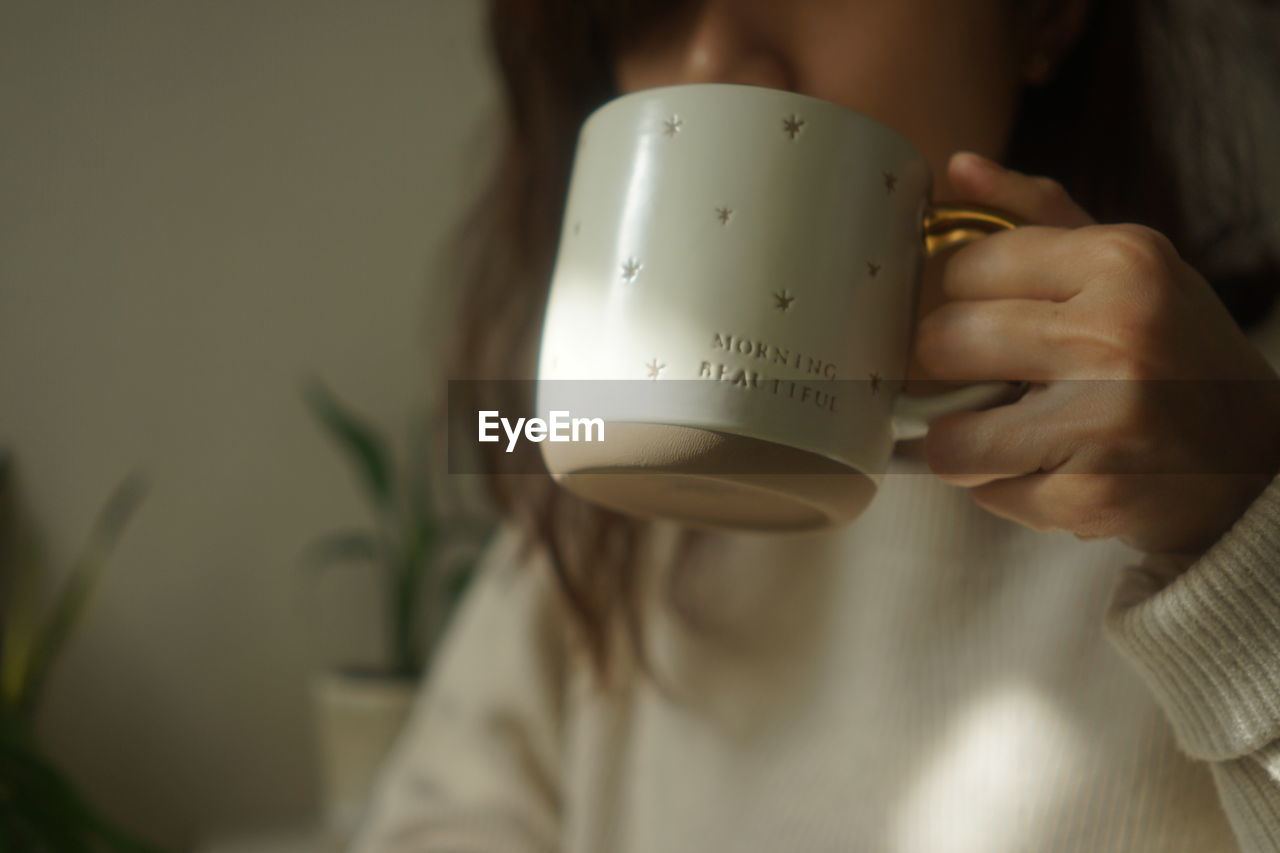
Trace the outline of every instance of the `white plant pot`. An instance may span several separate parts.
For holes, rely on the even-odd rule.
[[[398,679],[350,670],[331,670],[315,676],[311,682],[320,757],[322,808],[326,829],[340,844],[349,841],[365,814],[379,769],[404,724],[419,683],[412,680]]]

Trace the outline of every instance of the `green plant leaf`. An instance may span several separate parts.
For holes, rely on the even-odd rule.
[[[380,432],[341,403],[318,379],[311,379],[303,390],[314,414],[355,463],[378,512],[376,530],[369,534],[337,534],[312,547],[303,561],[315,567],[359,559],[373,561],[384,570],[386,617],[384,638],[388,671],[399,676],[418,677],[439,627],[468,579],[459,577],[447,582],[439,567],[454,562],[453,550],[466,550],[493,530],[492,519],[480,520],[463,505],[462,496],[448,476],[439,476],[447,457],[444,428],[448,423],[443,406],[410,418],[403,469],[397,467]]]
[[[39,628],[39,619],[41,608],[39,558],[33,533],[24,525],[18,509],[12,455],[7,451],[0,451],[0,575],[2,611],[0,617],[0,705],[16,709],[26,679],[32,646]]]
[[[446,606],[446,620],[451,615],[468,588],[475,575],[475,566],[478,561],[474,558],[459,560],[460,566],[448,574],[445,582],[444,591]]]
[[[331,436],[346,453],[360,475],[369,495],[380,512],[387,513],[394,505],[394,488],[390,454],[386,440],[376,428],[339,400],[321,380],[313,377],[306,381],[303,388],[303,395],[310,409]]]
[[[37,587],[37,575],[32,560],[17,560],[9,567],[3,630],[3,645],[0,652],[0,705],[16,709],[21,702],[27,680],[32,650],[39,628],[40,600]]]
[[[19,533],[16,513],[13,480],[12,453],[6,448],[0,448],[0,707],[14,700],[16,685],[11,689],[11,683],[20,683],[21,675],[12,672],[19,661],[25,659],[26,652],[16,653],[15,648],[26,645],[26,637],[30,632],[30,625],[15,625],[30,609],[22,600],[29,581],[30,568],[22,565],[16,551]]]
[[[405,567],[407,572],[421,573],[427,570],[439,537],[437,524],[430,518],[420,518],[414,526],[407,554]]]
[[[24,677],[16,694],[16,706],[21,713],[33,714],[49,671],[70,639],[95,588],[110,554],[123,530],[145,494],[147,486],[144,478],[135,472],[118,485],[98,515],[86,545],[55,600],[48,618],[32,643]]]
[[[423,647],[428,658],[433,655],[455,614],[461,600],[474,578],[478,556],[457,552],[452,558],[443,560],[440,570],[441,580],[434,593],[436,600],[430,609],[433,615],[432,623],[427,626],[423,640]]]
[[[338,564],[363,562],[378,565],[383,561],[383,548],[377,536],[370,531],[359,530],[335,533],[325,537],[309,545],[300,558],[300,563],[309,571],[319,571]]]
[[[406,470],[408,511],[411,518],[432,518],[438,513],[435,489],[434,467],[431,453],[434,446],[430,439],[432,432],[432,419],[419,413],[411,417],[406,442],[407,453]]]
[[[417,674],[422,671],[425,623],[430,620],[432,608],[422,601],[424,592],[429,592],[431,576],[441,539],[439,527],[431,517],[420,517],[410,533],[408,545],[401,557],[393,595],[394,621],[392,628],[392,639],[395,668],[400,672]]]
[[[40,752],[25,722],[10,711],[0,711],[0,851],[47,851],[61,853],[97,853],[104,850],[113,853],[158,853],[158,848],[134,837],[105,819],[76,789],[69,779]]]

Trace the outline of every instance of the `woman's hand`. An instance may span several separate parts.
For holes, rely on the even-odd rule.
[[[1160,233],[1138,225],[1098,225],[1054,182],[1013,172],[976,155],[961,153],[950,159],[948,178],[961,199],[1005,210],[1032,225],[965,245],[948,259],[942,278],[943,303],[922,318],[916,337],[916,361],[931,378],[968,381],[999,379],[1031,381],[1030,391],[1019,402],[979,412],[958,413],[934,422],[923,445],[926,461],[939,478],[970,488],[974,501],[989,511],[1039,530],[1067,530],[1084,539],[1115,537],[1148,552],[1197,554],[1219,539],[1280,470],[1280,379],[1238,328],[1203,277],[1181,260],[1173,246]]]

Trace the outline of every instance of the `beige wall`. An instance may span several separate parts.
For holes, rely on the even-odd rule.
[[[206,834],[306,815],[316,802],[306,677],[319,666],[374,653],[374,599],[368,579],[352,571],[309,585],[293,563],[311,537],[367,519],[353,480],[300,404],[297,380],[312,369],[402,437],[407,416],[422,399],[433,290],[443,283],[433,267],[442,235],[483,168],[483,118],[495,97],[479,38],[479,0],[238,0],[2,0],[0,15],[0,441],[15,450],[27,507],[43,524],[50,558],[64,568],[110,489],[136,465],[149,473],[152,489],[119,549],[82,633],[51,686],[44,729],[54,750],[102,807],[162,841],[180,844]]]

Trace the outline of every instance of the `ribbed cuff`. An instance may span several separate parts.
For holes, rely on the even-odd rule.
[[[1271,851],[1280,850],[1280,812],[1277,808],[1276,793],[1276,781],[1273,776],[1275,764],[1274,752],[1276,748],[1274,743],[1259,760],[1249,757],[1230,762],[1211,765],[1221,797],[1221,802],[1239,842],[1241,851]]]
[[[1133,663],[1165,711],[1181,748],[1193,758],[1218,762],[1253,752],[1280,736],[1280,480],[1276,478],[1229,531],[1185,571],[1162,586],[1158,558],[1126,572],[1115,590],[1105,621],[1105,633],[1118,650]]]

